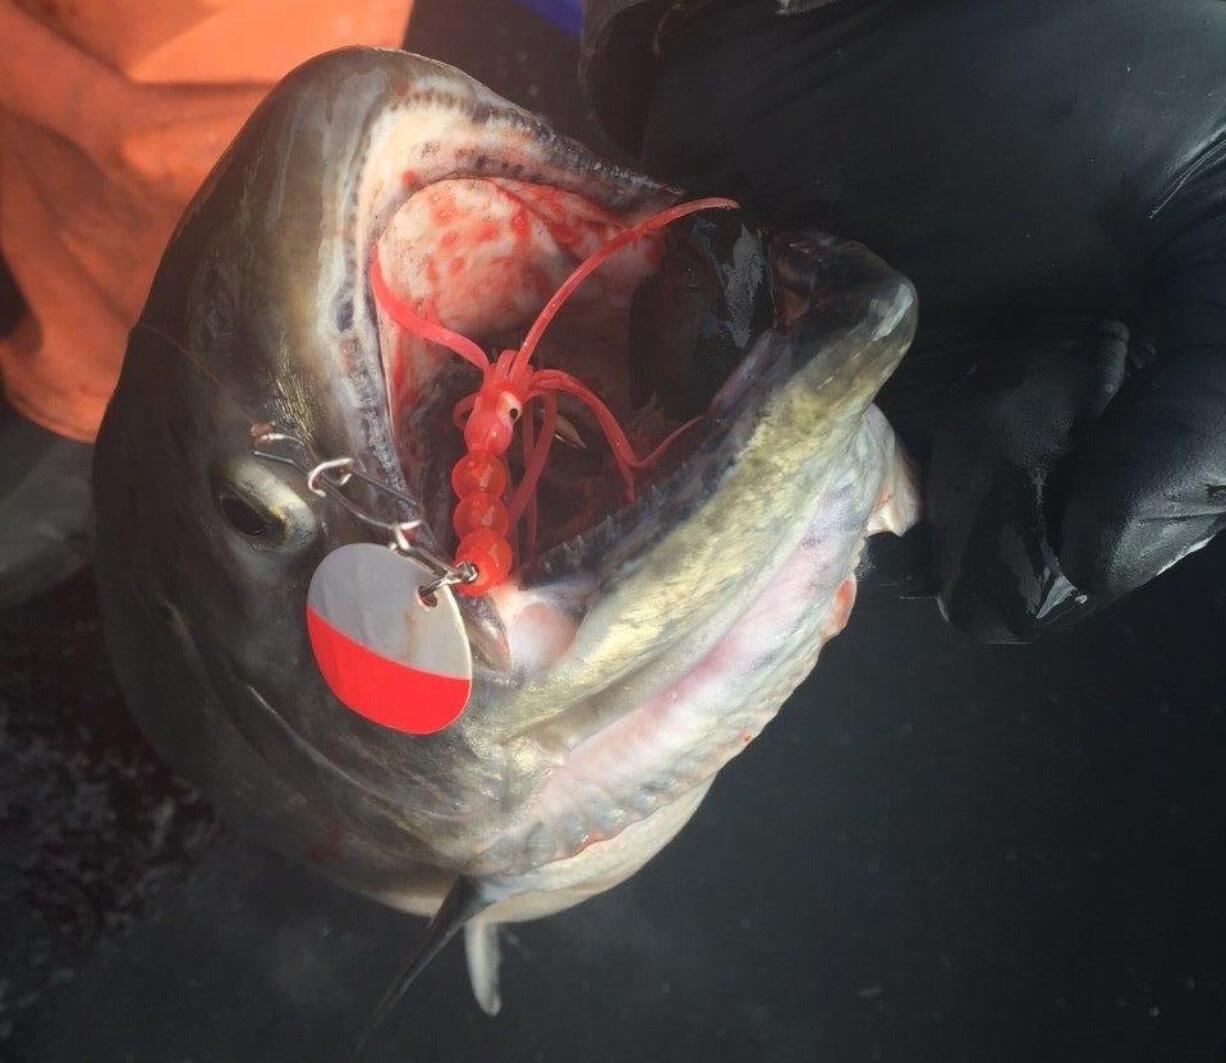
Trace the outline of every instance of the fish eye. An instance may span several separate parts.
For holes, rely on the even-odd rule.
[[[318,525],[311,504],[265,464],[255,459],[241,459],[213,472],[213,505],[224,524],[247,544],[258,549],[283,549],[303,546],[316,536]]]
[[[218,492],[217,505],[224,519],[234,530],[247,537],[270,543],[278,538],[283,538],[283,525],[274,516],[259,509],[248,500],[233,492],[224,489]]]

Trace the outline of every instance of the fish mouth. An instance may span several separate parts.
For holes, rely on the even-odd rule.
[[[627,600],[649,586],[690,603],[695,622],[804,530],[804,513],[785,505],[770,529],[739,510],[815,492],[827,465],[903,351],[913,302],[890,270],[860,247],[765,231],[735,209],[697,213],[639,239],[610,259],[567,299],[531,356],[534,368],[578,379],[607,406],[640,457],[691,423],[659,459],[639,468],[628,485],[592,405],[559,393],[554,441],[537,488],[535,513],[525,507],[505,535],[514,555],[504,586],[460,602],[478,664],[517,672],[514,629],[525,614],[513,592],[545,587],[553,610],[627,660],[648,651],[651,616],[636,639],[611,638],[608,623],[587,623],[596,607],[631,624]],[[278,249],[269,266],[273,313],[300,338],[293,374],[312,378],[279,400],[287,411],[301,410],[306,387],[318,389],[309,406],[326,418],[314,440],[319,453],[358,453],[371,471],[414,500],[418,545],[444,559],[455,556],[453,469],[466,448],[455,414],[481,387],[481,374],[454,351],[403,325],[376,294],[372,267],[377,264],[391,297],[490,357],[519,348],[537,315],[575,268],[608,241],[685,199],[680,191],[605,162],[453,68],[405,53],[345,49],[310,62],[284,82],[250,136],[271,146],[256,162],[259,189],[300,240]],[[523,438],[543,431],[542,407],[529,401],[506,455],[512,490],[527,470]],[[535,660],[548,669],[563,646]],[[767,481],[782,487],[772,501],[761,488]],[[589,671],[610,679],[622,664]],[[387,504],[382,515],[403,520],[404,513]]]
[[[291,316],[307,294],[312,309],[302,312],[304,345],[322,353],[317,381],[346,426],[340,433],[374,471],[418,504],[420,546],[449,559],[457,547],[451,470],[466,451],[456,407],[480,389],[481,373],[452,350],[402,326],[375,293],[370,266],[378,263],[392,299],[496,357],[519,347],[537,315],[572,271],[607,242],[684,199],[679,191],[603,161],[456,70],[420,57],[374,50],[343,50],[312,61],[283,83],[265,118],[264,139],[294,138],[266,179],[280,201],[325,202],[314,266],[304,282],[303,257],[277,256],[272,280]],[[610,559],[606,546],[633,530],[639,554],[659,530],[658,487],[701,477],[716,443],[765,376],[772,359],[752,341],[779,324],[765,234],[737,210],[694,214],[636,240],[605,262],[562,306],[531,355],[533,368],[574,378],[599,397],[639,458],[688,425],[663,452],[628,478],[592,405],[558,392],[551,447],[538,482],[505,534],[514,554],[507,584],[522,587],[579,575],[595,588],[627,558]],[[509,506],[527,470],[526,439],[544,434],[544,403],[531,401],[505,456],[510,475]],[[303,115],[327,112],[327,135],[299,160]],[[470,631],[500,627],[487,602],[462,600]],[[323,163],[314,192],[291,171],[316,167]],[[316,442],[321,450],[335,450],[328,431]]]
[[[653,506],[653,488],[672,478],[696,477],[713,442],[771,368],[767,350],[753,358],[751,338],[778,324],[763,235],[736,211],[708,210],[628,241],[562,302],[554,294],[580,264],[596,261],[614,241],[626,241],[649,215],[643,206],[619,211],[596,199],[535,179],[513,156],[500,157],[498,141],[487,145],[485,165],[524,176],[453,176],[412,189],[376,239],[374,255],[383,288],[373,291],[392,438],[409,493],[419,500],[436,544],[451,555],[461,535],[452,471],[465,456],[464,415],[482,385],[481,370],[415,326],[427,321],[478,345],[491,361],[526,351],[539,379],[561,382],[525,403],[504,461],[508,471],[506,540],[514,552],[510,581],[522,587],[593,561],[598,540],[645,518]],[[541,332],[545,306],[560,307]],[[540,334],[529,353],[523,338],[532,332]]]

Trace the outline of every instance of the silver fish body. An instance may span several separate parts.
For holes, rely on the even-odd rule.
[[[401,212],[418,192],[449,182],[524,182],[561,190],[628,224],[677,201],[678,192],[603,163],[454,69],[405,53],[349,49],[316,59],[288,77],[259,109],[189,208],[163,260],[99,438],[95,473],[99,585],[113,660],[133,713],[165,757],[261,839],[356,890],[411,912],[432,913],[457,875],[477,885],[484,910],[469,930],[469,956],[481,1005],[497,1010],[492,926],[557,911],[624,880],[669,841],[695,811],[716,773],[771,720],[852,608],[855,564],[867,533],[903,530],[917,518],[914,486],[888,424],[870,403],[909,345],[916,305],[910,285],[860,246],[827,238],[774,235],[760,245],[777,311],[770,326],[744,338],[745,361],[711,408],[717,411],[692,454],[627,507],[528,564],[487,598],[460,601],[476,667],[470,705],[451,728],[420,738],[376,726],[337,703],[315,667],[303,619],[308,584],[321,560],[340,545],[379,538],[343,507],[310,493],[298,472],[255,457],[251,441],[262,425],[293,432],[321,456],[356,455],[368,473],[408,496],[427,521],[446,503],[426,496],[442,458],[431,449],[452,430],[438,398],[461,371],[450,356],[409,354],[419,406],[401,411],[388,381],[389,352],[398,342],[368,291],[365,268],[373,252],[394,263],[411,253]],[[386,495],[362,495],[362,506],[387,521],[405,517]],[[574,262],[551,245],[543,266],[563,275]]]

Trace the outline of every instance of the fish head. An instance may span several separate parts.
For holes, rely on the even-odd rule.
[[[511,576],[487,595],[453,597],[472,660],[472,688],[463,716],[437,734],[412,734],[378,724],[340,703],[316,666],[306,621],[309,587],[323,560],[353,543],[390,544],[389,526],[411,527],[413,547],[443,559],[453,552],[451,470],[466,445],[452,410],[479,387],[478,373],[450,350],[402,328],[371,291],[370,266],[377,261],[398,296],[493,354],[512,348],[568,273],[609,239],[680,200],[679,191],[606,163],[451,67],[406,53],[351,48],[317,58],[290,75],[260,106],[187,210],[162,261],[99,436],[95,471],[99,585],[111,654],[132,710],[166,758],[279,849],[317,861],[345,884],[411,908],[456,872],[477,877],[504,895],[589,892],[624,877],[676,830],[649,827],[660,810],[693,807],[714,774],[764,724],[811,666],[874,512],[892,481],[893,443],[871,400],[904,353],[915,325],[912,287],[862,247],[825,236],[767,232],[736,210],[696,215],[630,247],[589,282],[551,326],[535,359],[583,378],[651,444],[692,416],[700,419],[626,497],[599,424],[583,404],[558,396],[557,440],[540,482],[534,542],[521,530]],[[324,471],[335,491],[312,490],[305,469],[329,459],[349,459],[365,478]],[[269,458],[269,439],[283,442],[294,462]]]

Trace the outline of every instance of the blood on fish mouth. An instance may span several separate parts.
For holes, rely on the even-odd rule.
[[[686,418],[632,406],[623,386],[634,356],[629,343],[619,352],[621,366],[591,359],[592,336],[565,337],[548,354],[560,367],[531,364],[552,324],[572,307],[584,308],[578,293],[593,278],[606,273],[589,307],[626,312],[636,290],[662,262],[662,231],[691,214],[738,207],[732,199],[710,198],[676,205],[635,221],[623,221],[571,193],[502,178],[427,184],[401,210],[428,218],[432,228],[409,247],[403,243],[391,284],[384,271],[385,239],[372,252],[368,277],[376,308],[399,332],[384,361],[394,426],[416,393],[406,382],[417,367],[409,363],[441,348],[455,356],[455,368],[467,364],[482,374],[480,381],[454,403],[452,419],[467,445],[448,478],[457,502],[451,523],[457,540],[455,563],[472,565],[476,577],[457,589],[471,596],[481,595],[506,579],[514,566],[534,559],[541,539],[550,545],[575,537],[617,506],[609,465],[613,465],[628,504],[635,500],[637,481],[648,479],[666,456],[683,457],[684,443],[707,411]],[[586,469],[568,472],[548,463],[560,423],[570,429],[568,441],[589,452]],[[522,339],[493,357],[464,330],[492,339],[490,326],[505,336],[508,317],[512,328],[530,321]],[[506,460],[517,426],[521,440],[514,486]],[[576,424],[585,424],[603,438],[601,447],[590,447]],[[554,488],[542,522],[537,490]],[[555,503],[568,488],[573,497],[569,515]],[[461,210],[479,200],[488,194],[486,210]],[[578,263],[549,290],[561,266]],[[422,223],[400,218],[400,228],[412,232]],[[587,360],[575,358],[575,347],[589,347]],[[542,254],[548,243],[563,254]],[[530,402],[539,403],[539,426]],[[628,419],[634,439],[621,426]]]

